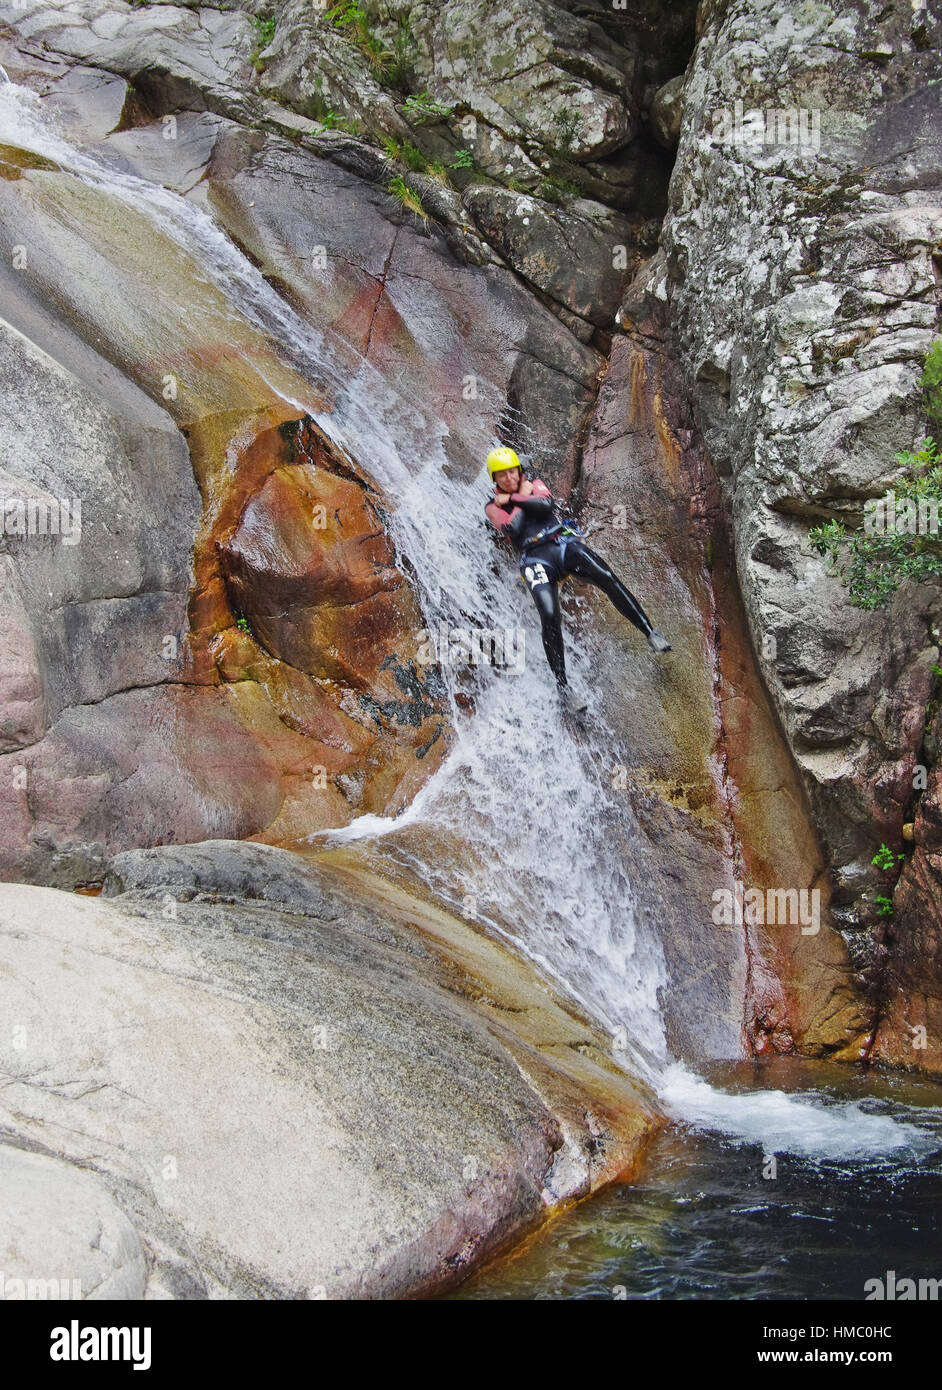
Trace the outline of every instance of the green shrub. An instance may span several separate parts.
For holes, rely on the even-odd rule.
[[[358,0],[344,0],[327,11],[327,18],[335,28],[348,30],[352,39],[366,60],[375,77],[381,80],[387,77],[395,57],[394,53],[386,48],[370,27],[368,14]]]
[[[406,210],[410,211],[427,225],[430,218],[424,208],[419,194],[407,185],[401,176],[394,176],[387,185],[387,191],[397,198],[400,203]]]
[[[276,23],[274,17],[265,17],[255,16],[253,20],[255,26],[256,38],[253,50],[250,56],[250,62],[257,72],[263,71],[266,63],[260,58],[261,51],[268,47],[274,38]]]
[[[884,607],[905,579],[928,582],[942,577],[942,537],[938,522],[942,514],[942,460],[934,440],[928,437],[914,451],[903,451],[895,456],[905,473],[880,503],[888,507],[892,496],[894,528],[884,532],[865,525],[848,534],[844,525],[835,519],[811,529],[808,536],[813,548],[828,558],[830,574],[843,578],[854,606],[871,610]]]
[[[884,871],[890,871],[896,867],[897,862],[904,860],[905,856],[901,853],[894,854],[885,843],[881,843],[880,848],[878,849],[871,862],[880,869]]]
[[[567,154],[571,151],[574,141],[575,134],[579,124],[579,117],[577,112],[569,109],[561,109],[555,113],[552,123],[553,130],[552,137],[555,147],[561,154]]]
[[[919,384],[923,391],[923,401],[925,410],[931,426],[937,436],[942,436],[942,339],[937,339],[931,346],[927,355]]]
[[[254,19],[256,31],[256,47],[260,50],[269,46],[275,35],[276,21],[274,17],[263,18],[257,15]]]
[[[428,161],[420,149],[407,141],[399,141],[391,137],[384,137],[382,143],[386,154],[395,161],[404,165],[413,172],[425,172],[428,168]]]
[[[387,81],[402,91],[407,91],[414,74],[414,64],[415,40],[407,16],[400,16],[392,43],[391,57],[386,74]]]

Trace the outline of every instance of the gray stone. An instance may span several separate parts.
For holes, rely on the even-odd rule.
[[[557,210],[528,195],[494,187],[472,186],[464,192],[464,203],[482,233],[508,263],[532,284],[581,318],[601,327],[611,324],[616,309],[638,262],[632,228],[625,218],[602,205],[583,199],[573,199]]]
[[[808,526],[832,516],[859,524],[864,498],[881,495],[896,471],[895,455],[926,434],[917,384],[923,358],[937,328],[935,250],[942,235],[942,209],[937,174],[942,128],[936,92],[937,56],[911,48],[906,16],[870,4],[841,8],[803,7],[785,15],[764,0],[708,8],[683,90],[684,121],[662,241],[667,257],[672,331],[711,454],[724,477],[745,604],[764,676],[800,768],[836,883],[835,908],[848,932],[878,923],[872,898],[883,878],[869,862],[881,840],[897,843],[903,819],[912,819],[913,769],[920,756],[930,664],[939,657],[939,590],[905,585],[886,612],[863,613],[808,545]],[[873,48],[877,36],[893,50],[885,68],[847,58]]]
[[[215,843],[167,853],[161,886],[160,853],[122,856],[111,884],[127,891],[106,902],[16,885],[0,886],[0,997],[10,1028],[0,1043],[0,1124],[19,1144],[36,1144],[70,1164],[91,1165],[149,1251],[147,1295],[167,1297],[390,1297],[445,1288],[486,1254],[542,1219],[543,1213],[627,1166],[650,1122],[649,1104],[605,1056],[606,1041],[558,1002],[524,965],[456,920],[380,884],[372,912],[363,912],[367,896],[324,867],[308,868],[286,850]],[[58,1240],[56,1217],[38,1224],[44,1250]]]
[[[680,137],[682,118],[682,102],[685,77],[680,75],[671,79],[658,90],[653,99],[650,112],[650,122],[653,135],[662,147],[669,150],[676,149]]]
[[[135,1229],[108,1191],[107,1185],[93,1173],[46,1154],[1,1143],[0,1154],[0,1300],[39,1299],[121,1300],[143,1298],[146,1274],[145,1256]]]

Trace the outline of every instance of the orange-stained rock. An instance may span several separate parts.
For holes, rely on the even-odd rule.
[[[258,837],[274,843],[297,839],[365,812],[392,814],[404,807],[439,764],[448,744],[448,728],[438,692],[416,659],[423,622],[416,600],[400,571],[377,509],[378,496],[351,463],[336,453],[310,420],[286,422],[252,436],[234,468],[213,477],[210,517],[196,552],[197,584],[190,604],[192,665],[205,679],[258,682],[281,722],[313,741],[312,762],[323,768],[343,806],[333,820],[320,815],[310,821],[307,796],[291,799]]]
[[[915,852],[905,866],[893,896],[894,914],[885,920],[880,949],[882,972],[879,989],[880,1016],[870,1060],[942,1072],[942,855],[942,770],[936,765],[918,805],[914,827]]]
[[[684,1057],[730,1056],[738,1045],[754,1053],[801,1051],[816,1055],[858,1050],[870,1019],[855,988],[844,942],[827,917],[828,895],[823,858],[813,832],[801,783],[762,686],[738,592],[716,476],[688,409],[679,371],[661,322],[650,316],[626,337],[617,337],[583,455],[585,514],[594,523],[591,544],[606,556],[672,643],[673,653],[656,661],[640,638],[603,598],[586,589],[593,630],[605,632],[606,654],[596,679],[611,694],[607,704],[613,736],[612,762],[629,767],[626,790],[647,840],[617,846],[632,882],[644,883],[646,899],[656,902],[669,982],[662,1002],[671,1046]],[[733,894],[740,888],[820,889],[822,926],[816,935],[802,935],[800,924],[718,926],[713,917],[715,891]]]
[[[389,676],[380,679],[379,669],[397,640],[415,641],[407,631],[410,620],[417,632],[422,624],[411,598],[397,594],[404,578],[393,566],[393,550],[362,486],[306,463],[276,469],[250,500],[231,539],[222,545],[222,558],[233,607],[246,618],[258,641],[270,654],[310,674],[394,694]]]

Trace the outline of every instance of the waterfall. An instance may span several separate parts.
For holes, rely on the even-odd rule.
[[[670,1055],[659,1000],[669,983],[657,930],[658,900],[625,874],[620,845],[644,840],[627,799],[611,787],[611,735],[590,675],[602,652],[588,633],[584,644],[569,644],[567,653],[573,684],[589,701],[584,728],[576,731],[560,716],[532,605],[511,563],[497,557],[484,515],[485,479],[469,484],[449,475],[445,424],[406,399],[339,336],[314,328],[284,301],[203,209],[176,194],[109,165],[104,154],[76,147],[54,127],[34,94],[10,82],[0,87],[0,139],[47,157],[72,176],[143,214],[190,257],[202,278],[224,294],[232,312],[266,334],[277,352],[312,389],[293,402],[378,485],[392,506],[388,524],[397,550],[413,570],[426,629],[433,634],[458,628],[521,633],[526,659],[518,669],[444,661],[440,670],[455,737],[444,763],[399,817],[363,816],[344,829],[312,837],[318,844],[368,839],[377,862],[409,868],[450,908],[509,940],[582,1005],[612,1037],[616,1057],[658,1091],[671,1114],[776,1149],[814,1144],[875,1152],[918,1142],[917,1130],[849,1107],[820,1107],[774,1092],[736,1096],[715,1090]],[[506,405],[494,384],[479,383],[483,438],[493,437]]]

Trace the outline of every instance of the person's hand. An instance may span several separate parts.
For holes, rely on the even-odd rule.
[[[517,495],[525,497],[530,496],[534,490],[532,482],[528,479],[524,478],[517,492]]]

